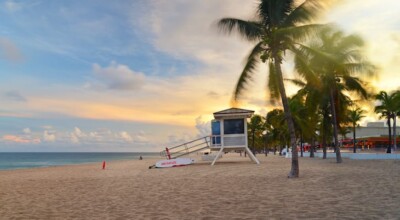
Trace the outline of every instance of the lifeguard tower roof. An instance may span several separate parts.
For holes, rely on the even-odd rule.
[[[249,110],[237,108],[230,108],[228,109],[216,112],[213,113],[215,119],[224,118],[228,118],[233,116],[234,117],[242,116],[246,118],[247,118],[251,117],[254,113],[254,111],[253,110]]]

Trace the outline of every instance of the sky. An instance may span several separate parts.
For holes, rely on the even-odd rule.
[[[209,134],[212,113],[229,108],[232,93],[243,65],[243,60],[253,45],[236,35],[228,36],[219,32],[214,24],[221,18],[228,17],[251,19],[258,1],[240,0],[116,0],[56,1],[34,0],[2,0],[0,4],[0,114],[0,152],[95,152],[139,152],[158,151]],[[389,91],[399,88],[400,58],[400,3],[396,0],[343,0],[333,4],[317,22],[324,23],[333,22],[348,33],[358,33],[366,40],[366,56],[379,67],[379,76],[368,79],[377,89]],[[266,99],[266,68],[261,66],[239,107],[255,110],[260,115],[275,107]],[[282,67],[286,78],[295,78],[290,62]],[[370,114],[362,123],[379,120],[376,115]],[[296,92],[296,88],[287,85],[288,94]]]

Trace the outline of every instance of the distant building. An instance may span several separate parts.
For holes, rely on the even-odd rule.
[[[384,122],[369,122],[366,127],[361,127],[363,126],[357,127],[356,128],[356,138],[375,137],[383,137],[388,136],[388,127],[386,127]],[[353,132],[351,127],[350,129],[350,134],[349,132],[346,136],[346,138],[353,138]],[[396,129],[397,137],[400,133],[400,127],[397,126]],[[392,130],[392,134],[393,134],[393,130]],[[392,129],[393,129],[393,127],[391,127]]]
[[[389,133],[388,128],[384,122],[369,122],[366,127],[356,127],[356,141],[358,147],[366,147],[370,148],[379,147],[386,147],[389,143],[388,135]],[[353,147],[353,130],[354,129],[350,128],[350,133],[346,134],[345,139],[341,140],[341,145],[344,147]],[[396,131],[397,137],[396,142],[398,146],[400,142],[400,127],[396,127]],[[392,129],[391,133],[393,136],[393,127],[390,128]],[[394,143],[394,140],[391,141]]]
[[[384,124],[386,123],[382,122],[368,122],[367,125],[367,127],[384,127]]]

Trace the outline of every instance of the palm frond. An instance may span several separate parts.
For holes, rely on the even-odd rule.
[[[336,59],[337,61],[335,54],[330,53],[316,48],[305,46],[307,45],[301,44],[296,44],[298,45],[298,49],[301,53],[306,54],[308,53],[312,57],[318,58],[315,60],[325,60],[329,62],[333,62],[336,63]]]
[[[280,26],[286,18],[287,16],[293,9],[294,0],[261,0],[261,1],[258,7],[258,14],[264,25],[266,25],[270,27],[275,27]]]
[[[363,40],[359,35],[354,34],[341,38],[340,41],[338,43],[337,48],[340,48],[346,50],[350,50],[354,48],[358,48],[363,46],[364,45],[364,41]]]
[[[317,17],[321,11],[322,10],[322,6],[319,2],[311,0],[307,0],[293,10],[288,16],[282,26],[285,27],[294,26],[299,24],[303,24],[311,21]]]
[[[356,73],[365,75],[369,77],[370,77],[374,76],[377,70],[375,66],[369,62],[362,62],[358,63],[347,63],[343,65],[343,67],[346,71],[348,73]]]
[[[305,87],[306,85],[306,83],[299,79],[285,79],[285,80],[290,82],[297,86],[301,87]]]
[[[319,82],[319,81],[309,61],[309,50],[300,50],[296,48],[293,48],[292,51],[295,55],[295,69],[298,74],[304,78],[307,82],[316,86],[318,86]]]
[[[347,75],[343,77],[343,78],[346,88],[348,91],[352,91],[356,93],[363,98],[366,99],[368,98],[368,93],[366,89],[365,88],[364,84],[359,78],[355,77],[347,76]]]
[[[321,30],[326,28],[332,24],[308,24],[306,25],[296,26],[292,26],[284,27],[280,28],[274,32],[277,37],[287,39],[291,39],[291,41],[296,42],[302,42],[313,37],[318,35],[318,34]]]
[[[224,18],[218,21],[217,26],[222,32],[230,34],[234,31],[236,31],[244,38],[250,41],[260,40],[263,33],[263,29],[261,24],[255,21],[245,21],[240,19],[232,18]]]
[[[239,98],[242,93],[246,88],[247,84],[252,80],[252,76],[254,72],[257,67],[257,64],[260,62],[259,55],[263,50],[263,42],[259,42],[252,50],[247,57],[245,66],[241,73],[241,74],[236,85],[232,99],[233,102],[236,102]]]

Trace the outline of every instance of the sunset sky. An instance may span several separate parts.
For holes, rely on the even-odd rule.
[[[229,108],[231,95],[243,65],[243,60],[252,45],[235,35],[229,36],[219,33],[214,22],[223,17],[232,17],[251,19],[258,1],[240,0],[204,0],[200,1],[178,0],[89,0],[83,1],[7,0],[0,2],[0,134],[0,152],[37,151],[131,151],[135,152],[154,151],[208,134],[213,112]],[[396,0],[342,0],[327,11],[319,22],[334,22],[348,33],[358,33],[367,41],[366,54],[379,68],[379,77],[367,79],[379,90],[391,91],[400,87],[400,2]],[[266,68],[261,66],[258,75],[240,106],[264,114],[273,107],[266,100],[265,84],[266,80]],[[290,64],[284,66],[284,73],[289,79],[295,76]],[[372,113],[364,122],[378,120]],[[288,84],[288,91],[292,93],[296,90]]]

